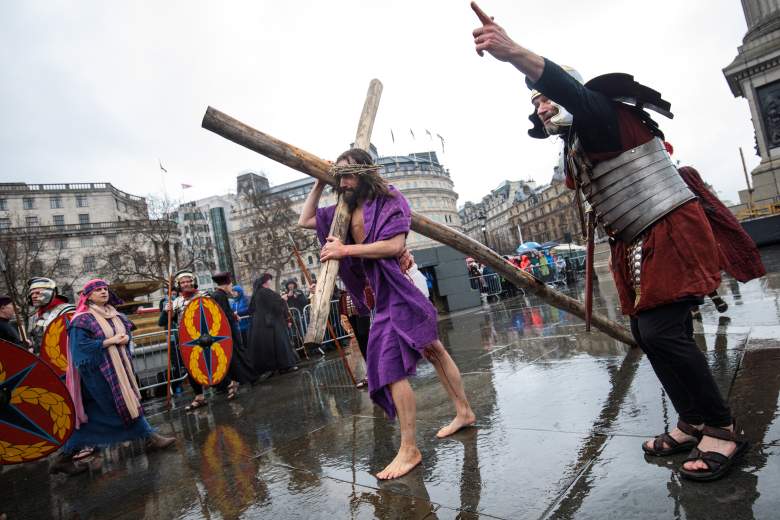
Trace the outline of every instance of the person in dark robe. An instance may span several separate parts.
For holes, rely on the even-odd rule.
[[[735,226],[724,226],[707,208],[709,196],[697,189],[692,175],[686,184],[663,146],[664,134],[645,108],[671,118],[671,105],[656,91],[638,83],[628,74],[604,74],[585,83],[575,69],[565,68],[519,45],[472,1],[472,5],[482,25],[473,31],[475,49],[481,57],[486,52],[499,60],[510,63],[526,77],[534,107],[530,136],[543,139],[555,134],[561,137],[567,186],[582,194],[610,237],[611,267],[623,313],[630,316],[631,330],[638,345],[644,351],[679,416],[676,429],[641,444],[648,456],[666,456],[692,450],[680,469],[682,476],[695,480],[714,480],[723,476],[748,445],[737,434],[730,408],[722,397],[705,358],[693,338],[691,309],[719,286],[723,247],[717,243],[731,241]],[[755,245],[742,241],[741,254],[731,259],[746,280],[765,274]]]
[[[281,296],[286,302],[289,308],[293,309],[297,309],[301,316],[304,314],[304,309],[309,302],[303,291],[298,288],[298,283],[294,278],[290,278],[285,283],[285,293]]]
[[[287,328],[288,312],[287,304],[280,295],[270,288],[272,277],[269,273],[265,273],[255,281],[249,307],[252,318],[249,341],[255,370],[260,374],[271,372],[285,373],[297,369],[298,358],[291,346]]]
[[[352,213],[348,235],[345,242],[328,234],[336,209],[335,205],[323,208],[317,208],[325,183],[318,180],[306,200],[299,219],[299,226],[315,230],[322,245],[321,260],[339,259],[339,274],[361,315],[369,314],[364,289],[369,284],[375,296],[374,318],[369,333],[367,356],[368,387],[371,398],[393,419],[398,413],[401,435],[401,445],[395,459],[376,476],[380,479],[394,479],[409,473],[423,458],[415,442],[416,402],[408,377],[415,375],[417,363],[424,357],[434,365],[436,372],[456,411],[455,419],[437,432],[437,437],[443,438],[475,423],[476,419],[465,394],[459,369],[438,338],[437,313],[430,301],[405,274],[411,265],[400,266],[399,258],[403,253],[411,222],[411,209],[402,194],[382,179],[370,155],[364,150],[353,148],[343,153],[336,161],[332,173],[338,179],[339,189]]]
[[[15,318],[14,305],[10,297],[3,295],[0,298],[0,339],[8,341],[16,345],[22,346],[22,342],[19,336],[17,328],[11,324],[11,319]]]
[[[230,273],[226,272],[212,274],[212,280],[217,286],[209,294],[220,307],[229,321],[233,343],[232,352],[228,374],[230,381],[227,386],[227,398],[232,400],[237,396],[239,383],[253,384],[258,380],[258,376],[253,367],[245,345],[243,344],[237,316],[233,311],[230,304],[230,298],[234,296],[232,289],[232,281]]]

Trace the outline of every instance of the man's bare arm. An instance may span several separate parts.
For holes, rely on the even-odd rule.
[[[544,70],[544,58],[521,46],[511,39],[502,27],[495,23],[475,2],[471,2],[471,6],[483,25],[473,31],[473,35],[477,53],[482,57],[486,51],[498,60],[510,63],[529,78],[530,82],[536,82],[541,76]]]
[[[339,259],[350,256],[370,259],[391,258],[397,257],[405,250],[405,234],[398,234],[390,239],[383,240],[368,244],[353,244],[345,245],[337,237],[329,236],[326,243],[323,247],[321,253],[321,261],[333,259]]]
[[[299,217],[298,226],[307,229],[316,229],[316,212],[320,198],[325,187],[325,183],[317,179],[313,187],[304,203],[301,213]]]

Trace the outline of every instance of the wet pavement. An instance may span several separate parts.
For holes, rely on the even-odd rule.
[[[10,518],[177,518],[401,518],[405,519],[550,518],[780,518],[780,247],[762,251],[770,275],[743,285],[725,278],[720,291],[730,308],[720,316],[710,302],[702,306],[703,322],[695,324],[697,339],[752,448],[726,480],[705,484],[682,480],[676,471],[685,455],[646,461],[640,447],[641,441],[675,425],[676,415],[643,355],[597,332],[586,334],[580,320],[531,298],[519,297],[441,318],[440,335],[462,372],[466,391],[478,418],[477,426],[440,441],[434,433],[452,417],[451,405],[432,368],[423,362],[412,381],[418,404],[418,439],[424,462],[404,478],[382,483],[373,476],[393,458],[399,439],[397,425],[384,419],[364,392],[350,388],[336,358],[312,364],[295,373],[269,379],[254,388],[244,388],[236,402],[215,395],[207,408],[188,414],[183,411],[186,396],[180,396],[175,410],[165,412],[162,401],[149,404],[149,421],[163,433],[180,439],[175,450],[147,455],[137,446],[114,448],[91,462],[91,473],[70,478],[48,475],[49,461],[3,467],[0,476],[0,510]],[[620,320],[613,286],[600,282],[595,300],[598,310]]]

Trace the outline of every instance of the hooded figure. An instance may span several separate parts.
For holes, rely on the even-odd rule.
[[[288,330],[288,308],[282,297],[269,287],[272,277],[269,273],[265,273],[255,281],[249,311],[252,316],[252,323],[249,338],[249,344],[255,370],[260,373],[279,371],[284,372],[297,368],[298,358],[291,348]]]

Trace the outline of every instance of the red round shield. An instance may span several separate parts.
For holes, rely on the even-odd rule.
[[[40,358],[47,362],[51,367],[60,377],[64,376],[67,370],[68,352],[68,333],[67,329],[74,312],[72,311],[59,316],[48,325],[44,333],[40,350]]]
[[[220,383],[227,373],[232,353],[233,342],[230,325],[223,311],[211,297],[199,296],[189,302],[184,309],[181,320],[178,326],[179,344],[184,363],[190,375],[200,384],[206,386],[212,386]]]
[[[0,339],[0,464],[9,465],[37,460],[60,448],[71,435],[74,427],[74,406],[66,387],[55,372],[48,364],[26,350]]]

